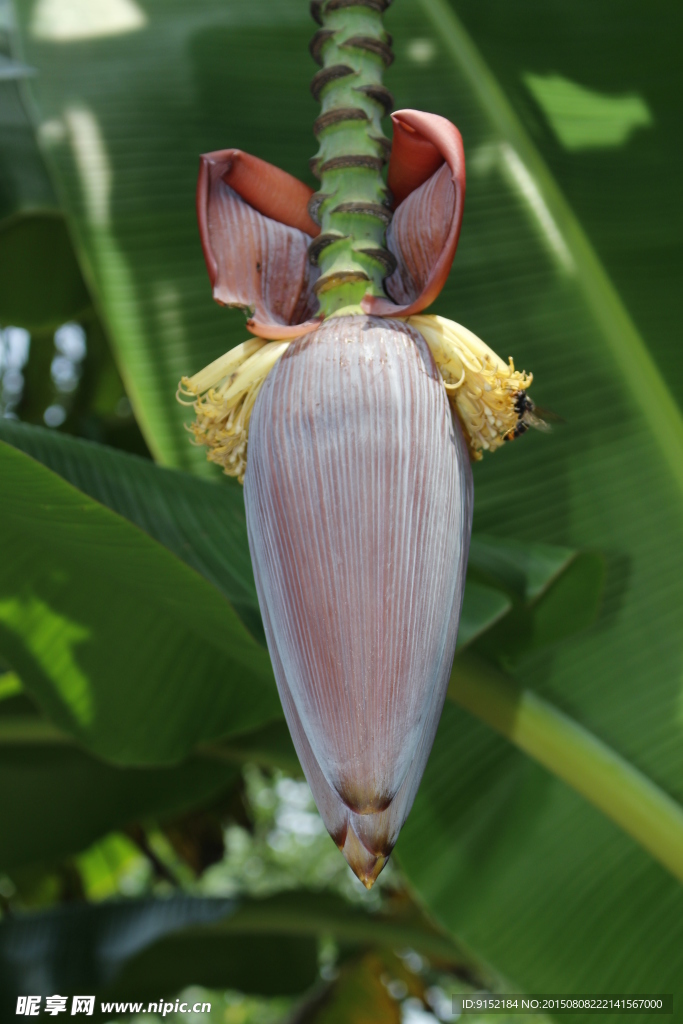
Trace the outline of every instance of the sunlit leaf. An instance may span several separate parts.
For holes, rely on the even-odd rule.
[[[568,150],[580,150],[590,148],[609,148],[623,145],[638,127],[646,127],[652,124],[651,112],[642,97],[636,94],[617,96],[604,95],[557,75],[545,76],[526,74],[524,81],[543,110],[560,143]]]
[[[683,402],[683,364],[678,357],[681,319],[680,282],[683,271],[683,250],[679,244],[683,215],[678,171],[681,155],[680,115],[681,69],[679,40],[683,31],[683,8],[677,3],[663,3],[649,9],[639,0],[575,0],[570,4],[549,4],[541,0],[483,0],[453,0],[452,6],[469,31],[519,118],[526,127],[604,264],[673,393]],[[564,123],[585,142],[589,113],[595,120],[596,104],[610,115],[608,125],[602,113],[600,138],[591,131],[593,147],[566,148],[557,129]],[[632,126],[615,145],[614,131],[626,123]],[[552,85],[560,79],[565,96],[552,95]],[[530,79],[543,82],[543,95],[535,94]],[[565,108],[557,109],[561,97]]]
[[[197,742],[248,729],[281,714],[266,651],[253,640],[222,593],[141,530],[84,494],[26,455],[0,441],[0,473],[4,484],[0,513],[4,552],[0,567],[0,651],[52,720],[101,756],[127,763],[158,763],[180,760]]]
[[[262,628],[248,547],[242,489],[235,483],[223,487],[157,466],[143,459],[51,431],[8,421],[0,422],[0,439],[20,449],[50,468],[83,492],[132,522],[200,573],[223,593],[257,637],[263,638]]]

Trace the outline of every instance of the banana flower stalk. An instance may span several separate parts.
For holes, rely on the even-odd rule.
[[[526,391],[532,378],[505,362],[463,326],[422,312],[438,296],[451,268],[460,230],[465,189],[465,164],[460,132],[444,117],[413,110],[395,112],[386,187],[379,174],[388,148],[378,121],[391,101],[376,72],[390,57],[388,38],[381,27],[381,0],[357,0],[356,6],[330,0],[312,7],[322,25],[311,50],[324,66],[312,84],[324,107],[315,129],[323,145],[313,166],[323,182],[318,192],[269,163],[234,148],[202,156],[197,196],[201,240],[216,302],[245,309],[251,338],[180,384],[180,398],[195,406],[194,440],[208,447],[208,457],[243,482],[250,549],[267,642],[285,715],[299,758],[326,827],[356,875],[370,888],[385,865],[416,795],[443,707],[457,637],[471,528],[473,493],[470,461],[520,435],[535,418]],[[377,27],[375,37],[355,34],[351,16],[359,12]],[[350,146],[349,129],[361,129]]]

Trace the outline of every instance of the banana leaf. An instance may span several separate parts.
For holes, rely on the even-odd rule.
[[[30,121],[26,112],[26,97],[21,83],[35,75],[36,69],[7,55],[11,46],[12,25],[8,6],[3,3],[0,13],[0,325],[14,324],[33,330],[53,329],[83,312],[91,303],[52,181],[48,174]]]
[[[118,763],[167,764],[182,760],[196,743],[253,728],[282,714],[267,653],[250,635],[224,596],[209,582],[133,524],[97,502],[19,450],[0,442],[0,473],[3,483],[0,523],[3,536],[3,557],[0,563],[0,651],[51,720],[93,752]]]
[[[100,1000],[140,1000],[141,1008],[192,983],[234,988],[269,996],[298,994],[311,985],[317,975],[317,952],[315,936],[213,933],[205,926],[249,911],[236,900],[195,898],[180,896],[163,900],[143,900],[75,906],[27,916],[0,924],[0,974],[5,1014],[14,1014],[18,995],[97,993],[98,1019],[110,1019],[118,1013],[101,1013]],[[262,956],[269,965],[264,971]]]
[[[683,365],[678,358],[681,315],[680,279],[683,272],[683,252],[679,243],[683,229],[683,214],[678,171],[683,150],[679,127],[681,76],[678,42],[683,31],[683,8],[664,1],[650,8],[640,0],[576,0],[570,5],[548,4],[541,0],[517,0],[514,5],[501,0],[453,0],[451,5],[478,46],[577,216],[678,402],[683,401]],[[642,45],[648,35],[653,47]]]
[[[105,1000],[157,1001],[189,984],[238,989],[245,992],[267,995],[296,995],[312,985],[318,975],[317,939],[325,934],[351,946],[408,946],[451,967],[464,964],[457,945],[422,918],[395,912],[370,912],[332,895],[299,890],[261,899],[204,899],[178,895],[164,900],[133,900],[67,907],[0,922],[0,975],[5,1013],[14,1015],[17,995],[90,992]]]
[[[140,819],[170,816],[211,800],[231,786],[238,774],[238,763],[195,757],[180,765],[169,768],[123,768],[109,765],[78,749],[66,734],[60,735],[37,716],[26,695],[14,692],[6,684],[5,695],[0,700],[0,817],[4,824],[0,837],[0,871],[9,872],[32,865],[48,865],[81,851],[103,835]]]

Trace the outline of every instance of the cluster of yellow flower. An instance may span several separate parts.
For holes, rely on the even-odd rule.
[[[533,379],[532,374],[516,371],[512,358],[506,363],[477,336],[456,322],[435,315],[418,315],[407,318],[407,322],[421,333],[428,345],[443,378],[450,402],[461,423],[472,460],[480,460],[484,451],[493,451],[522,431],[532,419],[536,425],[532,404],[525,394]]]
[[[461,325],[439,316],[415,315],[404,319],[425,338],[441,374],[451,404],[460,422],[473,459],[481,459],[483,451],[493,451],[534,421],[532,404],[525,394],[533,379],[532,375],[515,370],[512,357],[507,364],[480,339]],[[209,447],[208,459],[222,467],[225,473],[243,482],[246,469],[249,420],[259,391],[266,377],[292,342],[288,341],[267,342],[258,338],[252,338],[233,349],[192,377],[183,377],[178,392],[179,400],[194,407],[196,419],[189,427],[196,444]]]
[[[236,477],[243,484],[246,466],[249,420],[260,388],[267,375],[291,342],[266,342],[259,338],[251,338],[230,351],[193,376],[181,378],[177,397],[180,402],[194,407],[197,419],[187,428],[194,436],[194,443],[209,447],[208,459],[221,466],[227,475]]]

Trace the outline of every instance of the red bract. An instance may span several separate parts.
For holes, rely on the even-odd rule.
[[[229,149],[202,156],[197,195],[198,218],[204,253],[216,301],[251,311],[246,325],[252,333],[267,340],[298,337],[316,327],[317,300],[312,290],[319,271],[310,264],[307,246],[319,232],[306,207],[314,191],[286,172],[239,150]],[[384,284],[392,301],[368,297],[363,304],[367,313],[383,316],[406,316],[422,311],[435,299],[446,281],[456,250],[462,216],[465,187],[465,165],[461,136],[456,127],[443,117],[414,110],[393,113],[394,136],[387,183],[395,199],[395,213],[387,234],[387,244],[397,261],[397,268]]]

